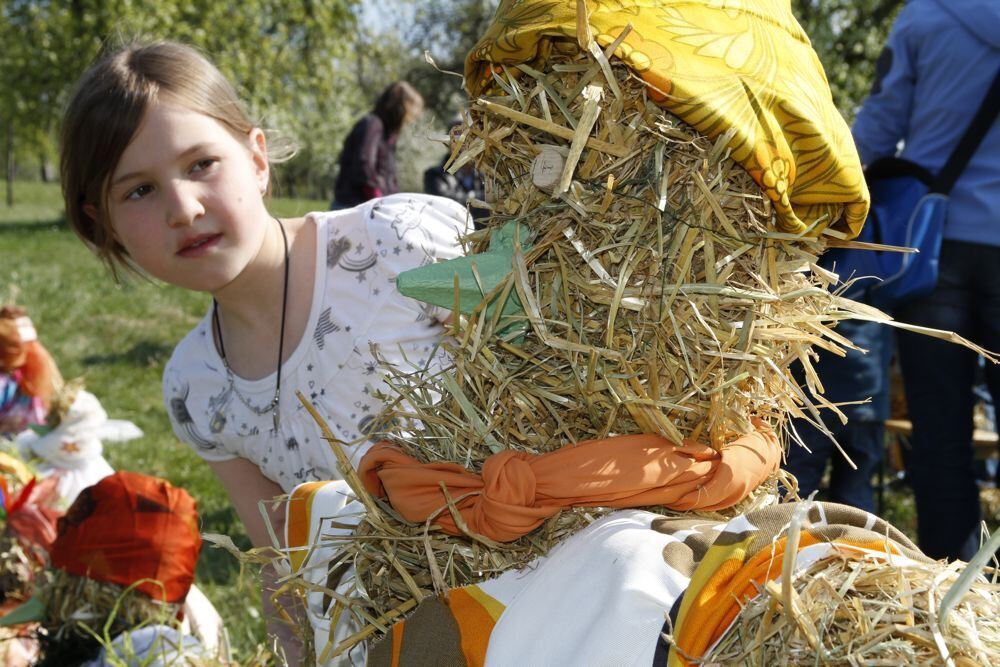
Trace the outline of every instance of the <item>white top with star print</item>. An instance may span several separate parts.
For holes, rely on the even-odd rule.
[[[449,311],[402,296],[394,287],[399,272],[463,254],[458,238],[472,229],[465,208],[448,199],[416,194],[399,194],[368,202],[352,209],[307,215],[317,228],[317,275],[306,334],[282,367],[281,416],[278,434],[273,433],[272,414],[256,415],[235,395],[211,336],[211,310],[176,347],[163,375],[164,400],[176,435],[206,460],[223,461],[242,456],[258,465],[264,475],[288,491],[304,481],[341,479],[333,453],[320,436],[318,427],[296,398],[296,390],[312,401],[338,439],[351,444],[345,448],[355,466],[372,444],[366,439],[384,406],[374,393],[388,390],[370,344],[377,344],[380,356],[396,366],[415,369],[448,363],[437,347]],[[275,373],[254,382],[235,377],[235,389],[254,406],[266,406],[274,396]]]

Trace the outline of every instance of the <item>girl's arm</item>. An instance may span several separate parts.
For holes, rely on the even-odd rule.
[[[284,493],[280,486],[263,475],[258,466],[249,460],[240,458],[221,461],[208,461],[209,465],[222,483],[254,547],[272,546],[272,542],[259,508],[259,501],[268,500]],[[280,507],[276,510],[267,505],[272,527],[280,540],[283,533],[285,516]]]
[[[223,461],[208,461],[209,465],[222,483],[254,547],[272,546],[272,542],[260,509],[260,500],[268,500],[284,493],[280,486],[263,475],[258,466],[247,459],[237,458]],[[265,567],[262,572],[262,597],[268,635],[277,638],[284,653],[285,664],[298,666],[301,662],[302,644],[289,625],[279,619],[272,596],[276,586],[277,573],[270,567]],[[305,612],[291,596],[283,596],[278,602],[300,628],[308,627]],[[283,541],[285,516],[282,506],[275,509],[265,504],[271,525],[279,540]]]

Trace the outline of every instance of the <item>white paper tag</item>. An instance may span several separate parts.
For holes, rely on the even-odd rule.
[[[24,343],[30,342],[38,340],[37,332],[31,320],[28,316],[17,317],[15,321],[20,339]]]

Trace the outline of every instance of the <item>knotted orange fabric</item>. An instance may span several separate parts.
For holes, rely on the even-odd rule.
[[[719,450],[691,441],[679,446],[658,435],[647,434],[622,436],[583,442],[541,455],[512,451],[499,452],[486,459],[479,475],[455,463],[421,463],[387,442],[377,443],[363,458],[358,469],[368,492],[389,499],[393,507],[408,521],[419,523],[436,514],[433,521],[449,534],[462,534],[447,508],[442,482],[468,528],[472,532],[503,543],[525,535],[564,508],[594,506],[625,508],[662,505],[675,510],[717,510],[735,505],[778,469],[782,450],[773,432],[761,422],[755,421],[756,432],[740,437]]]

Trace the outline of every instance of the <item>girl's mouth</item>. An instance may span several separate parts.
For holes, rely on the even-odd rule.
[[[176,254],[182,257],[189,258],[195,258],[205,255],[217,245],[222,236],[221,234],[203,234],[185,242]]]

